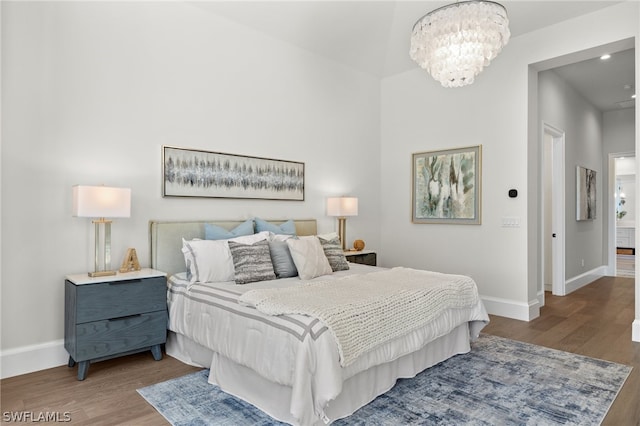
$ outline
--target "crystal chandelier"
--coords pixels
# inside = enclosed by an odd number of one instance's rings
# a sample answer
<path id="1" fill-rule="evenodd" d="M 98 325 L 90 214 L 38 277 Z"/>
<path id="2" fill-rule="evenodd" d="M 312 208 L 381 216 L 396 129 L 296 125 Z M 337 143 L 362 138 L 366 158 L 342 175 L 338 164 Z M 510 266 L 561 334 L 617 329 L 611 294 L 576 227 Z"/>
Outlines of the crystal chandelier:
<path id="1" fill-rule="evenodd" d="M 459 87 L 473 83 L 474 79 L 498 54 L 507 43 L 510 37 L 509 23 L 506 9 L 498 3 L 480 0 L 478 1 L 465 1 L 438 8 L 419 19 L 413 27 L 411 38 L 410 57 L 445 87 Z"/>

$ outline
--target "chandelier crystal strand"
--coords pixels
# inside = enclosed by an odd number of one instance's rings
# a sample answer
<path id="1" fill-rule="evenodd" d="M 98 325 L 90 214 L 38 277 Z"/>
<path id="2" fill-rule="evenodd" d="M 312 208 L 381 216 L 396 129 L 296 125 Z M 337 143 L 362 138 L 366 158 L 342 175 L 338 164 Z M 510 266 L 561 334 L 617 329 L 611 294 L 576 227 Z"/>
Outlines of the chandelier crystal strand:
<path id="1" fill-rule="evenodd" d="M 434 10 L 417 21 L 412 30 L 410 52 L 410 57 L 445 87 L 459 87 L 473 83 L 474 79 L 499 53 L 508 42 L 510 35 L 506 10 L 502 5 L 489 1 L 464 1 Z"/>

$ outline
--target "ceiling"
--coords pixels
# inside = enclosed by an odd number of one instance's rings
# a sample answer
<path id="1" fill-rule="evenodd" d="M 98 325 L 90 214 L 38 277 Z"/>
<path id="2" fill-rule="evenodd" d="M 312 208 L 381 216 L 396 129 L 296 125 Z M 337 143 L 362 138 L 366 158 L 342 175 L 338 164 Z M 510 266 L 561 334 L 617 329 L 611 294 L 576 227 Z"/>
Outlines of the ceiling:
<path id="1" fill-rule="evenodd" d="M 341 1 L 318 0 L 278 1 L 194 1 L 189 3 L 208 12 L 224 17 L 273 37 L 326 57 L 355 69 L 381 78 L 414 69 L 416 65 L 409 57 L 409 36 L 414 23 L 426 13 L 452 2 L 415 0 L 363 0 Z M 616 103 L 623 100 L 622 86 L 633 83 L 634 67 L 633 49 L 625 54 L 613 58 L 604 67 L 596 60 L 566 66 L 559 70 L 562 76 L 573 86 L 602 110 L 620 108 Z M 510 21 L 510 29 L 513 37 L 616 4 L 621 1 L 546 1 L 509 0 L 500 2 L 507 8 Z"/>
<path id="2" fill-rule="evenodd" d="M 635 100 L 630 97 L 635 93 L 634 81 L 635 77 L 635 49 L 628 49 L 612 54 L 610 59 L 604 60 L 594 58 L 553 69 L 575 89 L 602 111 L 608 111 L 625 108 L 631 108 L 635 106 Z"/>

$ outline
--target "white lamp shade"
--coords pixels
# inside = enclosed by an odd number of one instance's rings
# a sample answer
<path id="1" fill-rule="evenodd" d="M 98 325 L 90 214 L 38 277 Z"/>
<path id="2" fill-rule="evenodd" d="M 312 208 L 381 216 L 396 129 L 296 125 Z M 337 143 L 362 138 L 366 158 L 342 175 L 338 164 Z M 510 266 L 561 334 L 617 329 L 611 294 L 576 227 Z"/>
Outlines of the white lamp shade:
<path id="1" fill-rule="evenodd" d="M 126 217 L 130 217 L 131 199 L 131 189 L 101 186 L 87 186 L 77 185 L 73 187 L 73 197 L 72 216 L 77 217 L 105 218 Z"/>
<path id="2" fill-rule="evenodd" d="M 327 199 L 327 214 L 330 216 L 346 217 L 347 216 L 358 216 L 358 197 L 331 197 Z"/>

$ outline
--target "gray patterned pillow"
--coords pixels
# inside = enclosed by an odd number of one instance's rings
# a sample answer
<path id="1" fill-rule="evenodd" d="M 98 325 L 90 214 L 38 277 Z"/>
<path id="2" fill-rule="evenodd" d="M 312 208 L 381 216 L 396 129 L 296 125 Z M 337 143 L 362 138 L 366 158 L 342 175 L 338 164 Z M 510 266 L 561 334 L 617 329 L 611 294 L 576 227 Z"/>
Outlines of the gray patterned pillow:
<path id="1" fill-rule="evenodd" d="M 251 245 L 247 245 L 230 241 L 228 243 L 233 259 L 235 271 L 235 280 L 236 284 L 246 284 L 246 283 L 276 279 L 270 255 L 268 241 L 264 240 L 255 243 Z"/>
<path id="2" fill-rule="evenodd" d="M 322 238 L 318 238 L 322 245 L 325 254 L 333 271 L 337 271 L 346 270 L 350 269 L 347 261 L 343 252 L 339 238 L 328 240 Z"/>

